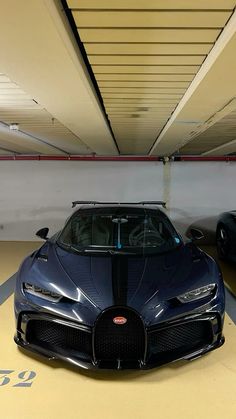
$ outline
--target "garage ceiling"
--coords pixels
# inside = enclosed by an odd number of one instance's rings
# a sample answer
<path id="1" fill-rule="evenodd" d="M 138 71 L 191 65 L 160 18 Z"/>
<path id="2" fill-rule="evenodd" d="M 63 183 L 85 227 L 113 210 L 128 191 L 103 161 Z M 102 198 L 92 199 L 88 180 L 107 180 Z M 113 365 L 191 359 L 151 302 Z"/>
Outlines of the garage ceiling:
<path id="1" fill-rule="evenodd" d="M 61 2 L 50 0 L 37 0 L 31 1 L 19 0 L 1 1 L 0 26 L 0 47 L 1 53 L 0 72 L 8 78 L 27 94 L 28 98 L 37 102 L 40 108 L 44 112 L 40 112 L 46 126 L 39 129 L 37 120 L 30 125 L 26 126 L 26 120 L 32 116 L 32 109 L 24 112 L 25 120 L 15 119 L 11 122 L 22 122 L 18 126 L 28 133 L 38 136 L 46 142 L 55 145 L 68 154 L 93 153 L 108 155 L 119 153 L 107 121 L 82 58 L 62 9 Z M 31 153 L 39 154 L 57 154 L 56 149 L 52 147 L 39 151 L 37 142 L 37 147 L 32 147 Z M 11 109 L 14 113 L 15 104 L 12 103 L 12 107 L 0 102 L 0 114 Z M 8 135 L 2 139 L 7 141 L 12 132 L 8 131 Z M 2 115 L 2 122 L 7 122 L 7 118 Z M 55 124 L 50 124 L 53 116 Z M 61 131 L 56 133 L 56 128 Z M 64 133 L 60 130 L 64 129 Z"/>
<path id="2" fill-rule="evenodd" d="M 12 82 L 6 75 L 0 73 L 0 154 L 29 154 L 33 153 L 44 154 L 72 154 L 77 153 L 82 154 L 89 153 L 89 148 L 77 137 L 44 109 L 33 99 L 22 90 L 17 84 Z M 11 130 L 10 127 L 15 121 L 18 125 L 19 130 Z"/>
<path id="3" fill-rule="evenodd" d="M 68 0 L 67 4 L 71 11 L 80 38 L 83 43 L 88 58 L 100 90 L 107 113 L 121 153 L 128 154 L 147 154 L 161 131 L 178 105 L 222 31 L 233 12 L 235 1 L 206 1 L 182 0 L 168 1 L 164 0 L 144 1 Z"/>
<path id="4" fill-rule="evenodd" d="M 234 142 L 236 142 L 236 109 L 234 111 L 228 114 L 213 125 L 200 135 L 198 136 L 181 149 L 181 153 L 187 155 L 194 155 L 199 153 L 199 149 L 205 155 L 221 155 L 225 153 L 230 154 L 236 151 Z"/>
<path id="5" fill-rule="evenodd" d="M 2 52 L 0 67 L 0 154 L 80 154 L 115 155 L 119 154 L 168 156 L 174 154 L 231 154 L 236 152 L 236 127 L 234 123 L 236 88 L 236 16 L 234 11 L 236 0 L 108 0 L 36 0 L 29 2 L 22 0 L 10 0 L 1 2 L 0 27 L 0 47 Z M 12 122 L 19 123 L 19 131 L 13 131 L 8 128 Z"/>

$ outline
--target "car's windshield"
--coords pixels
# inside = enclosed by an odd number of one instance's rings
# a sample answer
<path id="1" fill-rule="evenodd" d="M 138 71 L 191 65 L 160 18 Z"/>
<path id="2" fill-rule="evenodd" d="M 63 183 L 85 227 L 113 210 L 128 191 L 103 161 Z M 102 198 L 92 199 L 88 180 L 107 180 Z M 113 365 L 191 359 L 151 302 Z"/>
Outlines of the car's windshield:
<path id="1" fill-rule="evenodd" d="M 181 242 L 180 238 L 166 216 L 161 211 L 155 210 L 124 208 L 97 208 L 90 210 L 80 210 L 69 220 L 59 237 L 58 244 L 63 246 L 70 250 L 76 250 L 86 252 L 107 252 L 141 254 L 147 254 L 167 252 L 174 249 L 179 246 Z"/>

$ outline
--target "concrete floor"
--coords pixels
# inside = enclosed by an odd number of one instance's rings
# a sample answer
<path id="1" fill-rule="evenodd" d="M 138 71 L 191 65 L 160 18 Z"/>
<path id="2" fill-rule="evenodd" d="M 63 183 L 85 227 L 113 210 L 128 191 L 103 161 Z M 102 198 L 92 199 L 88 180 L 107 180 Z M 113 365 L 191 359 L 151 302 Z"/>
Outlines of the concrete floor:
<path id="1" fill-rule="evenodd" d="M 146 372 L 142 371 L 99 372 L 93 373 L 75 368 L 65 364 L 46 360 L 18 349 L 13 341 L 14 328 L 13 301 L 13 295 L 0 305 L 0 369 L 0 397 L 1 417 L 12 419 L 51 419 L 63 417 L 70 419 L 119 419 L 128 419 L 161 418 L 166 419 L 175 417 L 183 419 L 236 418 L 236 401 L 235 397 L 236 377 L 236 327 L 227 314 L 224 331 L 227 342 L 223 347 L 203 357 L 191 362 L 179 362 Z M 9 255 L 5 247 L 4 259 L 0 258 L 0 266 L 5 266 L 6 279 L 16 270 L 21 257 L 36 247 L 38 243 L 12 243 L 7 244 Z M 4 247 L 4 242 L 0 247 Z"/>

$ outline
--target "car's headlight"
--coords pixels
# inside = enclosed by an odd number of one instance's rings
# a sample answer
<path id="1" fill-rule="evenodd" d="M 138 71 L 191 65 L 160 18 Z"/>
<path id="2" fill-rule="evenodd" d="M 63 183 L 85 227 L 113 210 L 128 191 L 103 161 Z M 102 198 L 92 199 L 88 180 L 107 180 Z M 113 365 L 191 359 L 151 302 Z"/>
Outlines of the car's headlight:
<path id="1" fill-rule="evenodd" d="M 215 284 L 210 284 L 205 286 L 204 286 L 187 292 L 177 297 L 178 300 L 182 303 L 187 303 L 196 300 L 201 299 L 210 295 L 214 293 L 216 286 Z"/>
<path id="2" fill-rule="evenodd" d="M 29 283 L 24 283 L 23 286 L 24 292 L 26 292 L 32 295 L 34 295 L 45 299 L 54 302 L 58 302 L 60 301 L 62 297 L 60 294 L 43 289 L 40 287 L 33 285 Z"/>

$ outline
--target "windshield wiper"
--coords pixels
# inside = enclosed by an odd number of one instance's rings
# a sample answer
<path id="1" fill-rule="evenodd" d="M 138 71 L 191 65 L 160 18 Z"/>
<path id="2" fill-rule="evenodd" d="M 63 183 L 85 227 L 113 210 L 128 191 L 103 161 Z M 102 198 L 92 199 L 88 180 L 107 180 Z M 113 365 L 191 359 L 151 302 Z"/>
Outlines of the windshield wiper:
<path id="1" fill-rule="evenodd" d="M 77 253 L 83 253 L 85 250 L 86 249 L 82 247 L 78 248 L 77 248 L 72 245 L 64 244 L 66 243 L 57 242 L 58 245 L 67 250 L 71 250 Z"/>
<path id="2" fill-rule="evenodd" d="M 100 253 L 104 253 L 112 255 L 120 255 L 118 254 L 127 255 L 131 255 L 135 254 L 133 252 L 129 252 L 117 250 L 109 249 L 84 249 L 84 252 L 88 253 L 92 252 L 90 253 L 95 253 L 99 252 Z"/>
<path id="3" fill-rule="evenodd" d="M 103 249 L 93 248 L 79 247 L 79 248 L 72 246 L 74 245 L 69 245 L 64 243 L 58 242 L 57 244 L 63 248 L 67 250 L 70 250 L 75 252 L 79 254 L 84 253 L 100 253 L 114 255 L 120 255 L 118 254 L 125 255 L 132 255 L 136 253 L 132 252 L 129 252 L 120 250 L 110 249 Z"/>

